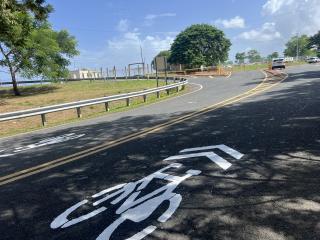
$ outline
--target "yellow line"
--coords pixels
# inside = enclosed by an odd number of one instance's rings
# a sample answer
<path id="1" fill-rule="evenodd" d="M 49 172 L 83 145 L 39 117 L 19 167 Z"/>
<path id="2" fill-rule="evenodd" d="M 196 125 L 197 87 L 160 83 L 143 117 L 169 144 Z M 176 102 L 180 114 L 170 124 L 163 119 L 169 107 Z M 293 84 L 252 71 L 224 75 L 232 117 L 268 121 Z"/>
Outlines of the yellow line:
<path id="1" fill-rule="evenodd" d="M 230 98 L 218 103 L 205 108 L 197 112 L 191 113 L 184 116 L 173 119 L 171 121 L 152 127 L 144 129 L 138 133 L 134 133 L 120 139 L 105 143 L 101 145 L 90 148 L 68 156 L 64 157 L 42 164 L 7 175 L 0 178 L 0 186 L 22 179 L 27 177 L 62 165 L 82 158 L 119 145 L 134 140 L 144 137 L 149 134 L 159 131 L 171 126 L 185 121 L 208 112 L 216 110 L 228 105 L 235 103 L 252 96 L 267 90 L 275 86 L 285 80 L 289 76 L 287 76 L 278 82 L 270 85 L 260 90 L 259 87 L 263 84 L 268 80 L 268 76 L 265 74 L 266 76 L 263 81 L 254 88 L 236 96 Z"/>

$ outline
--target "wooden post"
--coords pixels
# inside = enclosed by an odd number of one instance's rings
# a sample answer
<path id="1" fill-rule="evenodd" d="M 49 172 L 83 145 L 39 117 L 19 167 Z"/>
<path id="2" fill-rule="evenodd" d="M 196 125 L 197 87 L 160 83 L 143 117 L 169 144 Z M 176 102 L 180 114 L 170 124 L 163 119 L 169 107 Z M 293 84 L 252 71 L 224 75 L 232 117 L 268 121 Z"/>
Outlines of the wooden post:
<path id="1" fill-rule="evenodd" d="M 143 98 L 144 102 L 147 102 L 147 95 L 143 95 Z"/>
<path id="2" fill-rule="evenodd" d="M 105 102 L 105 108 L 106 112 L 109 112 L 110 110 L 109 106 L 109 102 Z"/>
<path id="3" fill-rule="evenodd" d="M 128 73 L 129 79 L 131 76 L 131 67 L 132 66 L 128 65 Z"/>
<path id="4" fill-rule="evenodd" d="M 143 61 L 143 77 L 145 77 L 145 63 Z"/>
<path id="5" fill-rule="evenodd" d="M 41 114 L 41 118 L 42 124 L 43 127 L 47 125 L 46 117 L 45 114 Z"/>
<path id="6" fill-rule="evenodd" d="M 82 118 L 81 108 L 79 107 L 76 108 L 77 113 L 77 117 L 80 118 Z"/>
<path id="7" fill-rule="evenodd" d="M 128 98 L 127 97 L 126 102 L 127 107 L 130 106 L 130 98 Z"/>
<path id="8" fill-rule="evenodd" d="M 157 98 L 160 98 L 160 92 L 158 90 L 157 94 Z"/>

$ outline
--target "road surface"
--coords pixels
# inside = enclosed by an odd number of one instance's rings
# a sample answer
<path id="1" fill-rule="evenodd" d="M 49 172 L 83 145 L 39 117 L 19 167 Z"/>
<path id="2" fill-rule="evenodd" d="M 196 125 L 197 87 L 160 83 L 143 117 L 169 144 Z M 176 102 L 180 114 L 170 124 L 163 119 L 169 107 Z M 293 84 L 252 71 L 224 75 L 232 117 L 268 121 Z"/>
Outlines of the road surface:
<path id="1" fill-rule="evenodd" d="M 263 73 L 258 71 L 237 73 L 229 78 L 200 78 L 190 79 L 194 92 L 184 96 L 129 111 L 8 138 L 0 139 L 0 227 L 1 239 L 195 239 L 320 239 L 320 106 L 320 65 L 305 65 L 286 69 L 287 77 L 283 76 L 274 80 L 266 79 Z"/>

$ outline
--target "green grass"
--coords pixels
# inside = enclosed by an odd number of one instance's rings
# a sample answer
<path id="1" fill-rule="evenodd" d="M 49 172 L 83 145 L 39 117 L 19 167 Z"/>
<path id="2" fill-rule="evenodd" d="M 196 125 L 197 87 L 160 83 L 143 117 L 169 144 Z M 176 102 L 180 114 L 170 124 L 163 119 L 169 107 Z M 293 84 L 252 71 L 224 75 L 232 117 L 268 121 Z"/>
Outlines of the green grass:
<path id="1" fill-rule="evenodd" d="M 270 65 L 271 64 L 265 63 L 264 64 L 260 64 L 244 65 L 236 65 L 232 67 L 232 71 L 234 72 L 245 71 L 250 71 L 257 70 L 268 69 Z M 305 62 L 294 62 L 290 63 L 286 63 L 286 66 L 292 66 L 305 64 Z"/>
<path id="2" fill-rule="evenodd" d="M 58 86 L 59 90 L 55 89 L 54 91 L 59 91 L 54 96 L 58 95 L 62 98 L 56 99 L 52 99 L 52 96 L 43 103 L 42 104 L 58 103 L 63 102 L 67 99 L 73 98 L 80 93 L 84 93 L 79 96 L 86 96 L 97 97 L 101 96 L 101 87 L 103 90 L 103 95 L 107 95 L 106 92 L 111 95 L 119 93 L 129 92 L 156 87 L 156 83 L 155 80 L 140 80 L 136 81 L 129 81 L 105 83 L 98 82 L 94 83 L 79 83 L 61 84 L 64 86 Z M 148 95 L 147 103 L 144 103 L 142 97 L 133 98 L 129 107 L 126 106 L 126 101 L 122 100 L 122 101 L 113 102 L 109 103 L 110 111 L 106 114 L 104 104 L 94 105 L 82 108 L 82 119 L 87 119 L 96 117 L 111 113 L 129 110 L 132 109 L 166 99 L 183 93 L 184 91 L 177 93 L 172 89 L 169 96 L 167 96 L 166 92 L 161 92 L 161 98 L 157 99 L 156 94 L 152 94 Z M 0 137 L 7 136 L 39 129 L 43 128 L 41 125 L 40 116 L 33 117 L 9 121 L 0 123 Z M 74 109 L 47 114 L 48 127 L 74 122 L 79 120 Z M 33 95 L 27 95 L 25 94 L 21 97 L 12 97 L 11 94 L 7 100 L 11 101 L 18 100 L 19 106 L 26 108 L 34 107 L 36 98 L 39 102 L 39 96 L 46 98 L 50 93 L 42 93 L 44 92 Z M 24 93 L 31 91 L 26 86 L 23 90 L 28 89 Z M 63 98 L 63 93 L 66 93 L 70 95 Z M 93 93 L 100 95 L 91 96 Z M 166 83 L 161 82 L 161 86 Z M 85 90 L 81 89 L 85 86 Z M 32 86 L 36 88 L 39 86 Z M 108 86 L 107 90 L 104 88 Z M 30 99 L 27 102 L 26 99 Z M 72 94 L 70 91 L 71 88 Z"/>

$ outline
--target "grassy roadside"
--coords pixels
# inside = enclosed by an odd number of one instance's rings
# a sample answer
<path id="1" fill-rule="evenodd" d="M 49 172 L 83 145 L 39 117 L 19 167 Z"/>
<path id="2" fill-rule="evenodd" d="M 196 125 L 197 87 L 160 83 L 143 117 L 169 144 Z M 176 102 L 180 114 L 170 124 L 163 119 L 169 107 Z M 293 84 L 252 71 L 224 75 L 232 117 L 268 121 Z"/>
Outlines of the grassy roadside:
<path id="1" fill-rule="evenodd" d="M 258 70 L 267 69 L 268 69 L 270 64 L 266 63 L 262 64 L 258 64 L 246 65 L 238 65 L 234 66 L 231 68 L 229 69 L 233 72 L 248 71 Z M 304 62 L 293 62 L 291 63 L 286 63 L 286 65 L 287 67 L 300 65 L 307 64 Z"/>
<path id="2" fill-rule="evenodd" d="M 71 101 L 75 101 L 75 97 L 80 98 L 76 100 L 112 95 L 120 93 L 136 91 L 155 87 L 155 80 L 139 80 L 135 81 L 126 81 L 107 83 L 95 82 L 97 83 L 85 83 L 81 82 L 64 84 L 61 84 L 65 86 L 56 86 L 53 83 L 51 87 L 58 87 L 58 89 L 49 88 L 51 92 L 47 92 L 36 95 L 29 95 L 25 93 L 30 91 L 30 87 L 26 87 L 23 97 L 19 97 L 19 102 L 15 97 L 9 96 L 4 99 L 9 102 L 12 101 L 21 109 L 26 109 L 38 106 L 37 104 L 42 102 L 42 106 Z M 26 118 L 4 122 L 0 122 L 0 137 L 8 136 L 31 131 L 43 128 L 41 124 L 40 116 Z M 161 98 L 157 99 L 156 94 L 148 95 L 148 99 L 147 103 L 143 103 L 143 97 L 139 97 L 132 99 L 131 104 L 128 108 L 125 101 L 117 101 L 109 104 L 110 110 L 108 113 L 111 113 L 128 110 L 159 101 L 185 93 L 189 89 L 187 86 L 186 90 L 177 93 L 172 89 L 168 97 L 165 91 L 160 94 Z M 73 109 L 64 111 L 47 114 L 46 116 L 48 123 L 47 127 L 50 127 L 72 122 L 79 121 L 76 114 L 76 110 Z M 87 119 L 105 115 L 106 113 L 104 104 L 99 104 L 82 108 L 82 119 Z M 85 91 L 80 89 L 84 86 Z M 0 105 L 1 113 L 3 106 Z M 48 87 L 46 84 L 41 87 Z M 161 82 L 161 86 L 166 83 Z M 105 87 L 108 89 L 101 89 L 104 88 Z M 26 98 L 28 99 L 26 103 Z M 3 99 L 3 96 L 0 99 Z"/>
<path id="3" fill-rule="evenodd" d="M 130 92 L 156 87 L 156 80 L 132 80 L 130 81 L 91 81 L 70 82 L 62 84 L 58 83 L 48 84 L 43 85 L 21 86 L 20 89 L 22 96 L 18 97 L 13 95 L 11 88 L 5 87 L 0 87 L 0 112 L 11 112 L 20 110 L 24 110 L 37 107 L 70 102 L 101 97 Z M 160 85 L 164 85 L 164 81 L 159 81 Z"/>

